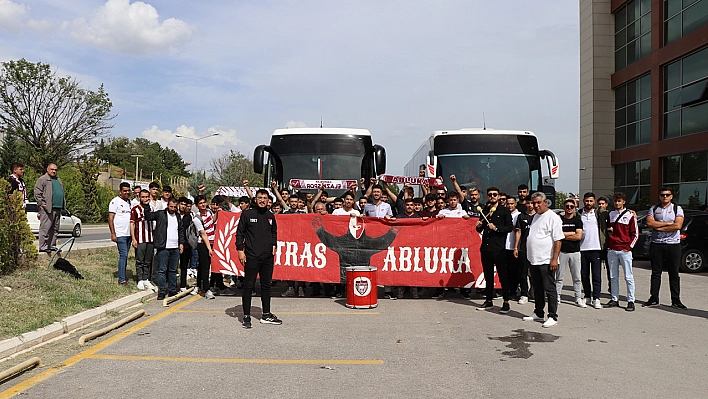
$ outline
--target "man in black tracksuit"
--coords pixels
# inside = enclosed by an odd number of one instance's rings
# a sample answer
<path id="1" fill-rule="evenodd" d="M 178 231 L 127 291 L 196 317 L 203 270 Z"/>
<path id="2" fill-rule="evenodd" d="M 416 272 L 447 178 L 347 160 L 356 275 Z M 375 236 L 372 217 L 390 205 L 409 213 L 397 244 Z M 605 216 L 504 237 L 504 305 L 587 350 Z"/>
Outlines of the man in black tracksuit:
<path id="1" fill-rule="evenodd" d="M 499 194 L 499 189 L 495 187 L 488 187 L 487 192 L 488 202 L 482 212 L 484 216 L 479 219 L 476 227 L 477 231 L 483 233 L 482 242 L 480 249 L 484 275 L 486 282 L 486 302 L 477 310 L 485 310 L 493 307 L 492 300 L 494 296 L 494 267 L 496 266 L 498 276 L 501 284 L 504 303 L 499 313 L 508 313 L 510 309 L 509 304 L 510 295 L 507 280 L 506 253 L 505 248 L 507 236 L 513 229 L 511 212 L 498 202 Z"/>
<path id="2" fill-rule="evenodd" d="M 277 245 L 277 226 L 274 214 L 266 208 L 269 197 L 268 191 L 261 189 L 256 192 L 256 201 L 257 207 L 242 211 L 237 230 L 236 245 L 240 262 L 244 265 L 244 285 L 242 295 L 242 302 L 244 314 L 243 321 L 243 328 L 252 328 L 250 313 L 252 292 L 257 276 L 260 275 L 262 310 L 263 314 L 260 322 L 270 324 L 283 324 L 270 310 L 271 290 L 271 283 L 274 265 L 274 256 Z"/>

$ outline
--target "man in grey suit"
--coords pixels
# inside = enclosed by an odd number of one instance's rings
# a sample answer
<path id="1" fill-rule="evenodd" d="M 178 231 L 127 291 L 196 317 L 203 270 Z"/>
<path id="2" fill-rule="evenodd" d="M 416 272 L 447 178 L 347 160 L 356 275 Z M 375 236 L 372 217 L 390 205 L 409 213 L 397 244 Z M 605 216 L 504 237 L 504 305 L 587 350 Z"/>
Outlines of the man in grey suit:
<path id="1" fill-rule="evenodd" d="M 56 240 L 58 235 L 61 211 L 66 206 L 64 191 L 62 182 L 57 176 L 57 164 L 50 163 L 46 169 L 47 173 L 39 177 L 36 182 L 34 189 L 34 194 L 39 210 L 40 217 L 39 238 L 39 252 L 45 252 L 50 253 L 56 250 Z"/>

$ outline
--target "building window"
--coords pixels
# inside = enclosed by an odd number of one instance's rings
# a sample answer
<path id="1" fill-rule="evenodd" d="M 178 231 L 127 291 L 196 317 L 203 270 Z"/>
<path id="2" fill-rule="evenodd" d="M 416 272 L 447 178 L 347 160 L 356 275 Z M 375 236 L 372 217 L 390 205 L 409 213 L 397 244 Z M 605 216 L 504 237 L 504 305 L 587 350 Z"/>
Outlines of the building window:
<path id="1" fill-rule="evenodd" d="M 664 138 L 671 138 L 701 132 L 708 130 L 708 48 L 702 50 L 669 64 L 664 67 Z"/>
<path id="2" fill-rule="evenodd" d="M 664 10 L 665 44 L 668 44 L 708 24 L 708 0 L 665 0 Z"/>
<path id="3" fill-rule="evenodd" d="M 708 151 L 699 152 L 667 157 L 662 159 L 663 169 L 663 185 L 670 187 L 674 193 L 674 201 L 688 209 L 699 209 L 706 204 L 706 193 L 708 186 Z"/>
<path id="4" fill-rule="evenodd" d="M 621 191 L 625 193 L 628 207 L 641 210 L 649 208 L 650 202 L 650 160 L 638 161 L 615 165 L 615 192 Z"/>
<path id="5" fill-rule="evenodd" d="M 651 50 L 651 0 L 632 0 L 618 10 L 615 14 L 615 69 L 619 70 L 649 54 Z"/>
<path id="6" fill-rule="evenodd" d="M 615 89 L 615 149 L 621 149 L 651 142 L 651 75 L 646 75 Z"/>

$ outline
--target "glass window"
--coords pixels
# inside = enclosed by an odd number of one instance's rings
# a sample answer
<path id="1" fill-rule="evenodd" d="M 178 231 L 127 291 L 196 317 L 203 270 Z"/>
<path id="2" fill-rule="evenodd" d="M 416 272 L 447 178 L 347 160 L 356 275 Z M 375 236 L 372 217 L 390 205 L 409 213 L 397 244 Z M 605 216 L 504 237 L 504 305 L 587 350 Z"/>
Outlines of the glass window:
<path id="1" fill-rule="evenodd" d="M 651 75 L 649 74 L 627 83 L 615 89 L 615 149 L 619 149 L 647 143 L 651 142 Z"/>
<path id="2" fill-rule="evenodd" d="M 695 31 L 696 30 L 708 24 L 708 0 L 665 0 L 665 14 L 664 18 L 665 34 L 665 44 L 668 44 Z"/>
<path id="3" fill-rule="evenodd" d="M 664 71 L 665 80 L 664 85 L 664 128 L 663 137 L 667 139 L 700 132 L 708 131 L 708 48 L 704 49 L 665 66 Z"/>
<path id="4" fill-rule="evenodd" d="M 651 50 L 651 0 L 632 0 L 628 2 L 615 13 L 615 64 L 616 70 L 621 69 L 628 65 L 649 54 Z"/>
<path id="5" fill-rule="evenodd" d="M 663 165 L 663 184 L 675 190 L 674 197 L 677 203 L 690 209 L 698 209 L 706 204 L 706 191 L 708 187 L 708 152 L 704 151 L 703 152 L 689 153 L 662 159 Z"/>
<path id="6" fill-rule="evenodd" d="M 706 181 L 707 169 L 708 167 L 707 152 L 698 152 L 696 153 L 684 154 L 682 158 L 681 167 L 681 182 Z"/>
<path id="7" fill-rule="evenodd" d="M 615 191 L 619 191 L 624 192 L 627 197 L 627 203 L 629 207 L 636 209 L 646 209 L 649 204 L 650 160 L 641 160 L 643 161 L 632 162 L 615 165 Z"/>
<path id="8" fill-rule="evenodd" d="M 664 170 L 663 171 L 663 175 L 664 183 L 676 183 L 680 181 L 680 164 L 681 156 L 673 156 L 671 157 L 664 158 L 663 163 Z"/>

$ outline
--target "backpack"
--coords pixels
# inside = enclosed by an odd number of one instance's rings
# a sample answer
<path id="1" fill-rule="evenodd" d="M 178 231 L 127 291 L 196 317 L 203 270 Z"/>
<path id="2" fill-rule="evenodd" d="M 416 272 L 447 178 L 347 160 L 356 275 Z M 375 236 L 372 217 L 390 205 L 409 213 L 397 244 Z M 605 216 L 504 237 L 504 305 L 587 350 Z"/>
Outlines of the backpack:
<path id="1" fill-rule="evenodd" d="M 197 248 L 197 247 L 199 240 L 199 232 L 198 232 L 194 223 L 190 223 L 190 224 L 187 228 L 185 233 L 188 244 L 193 248 Z M 199 219 L 203 224 L 203 221 L 199 215 L 195 215 L 194 217 Z"/>

